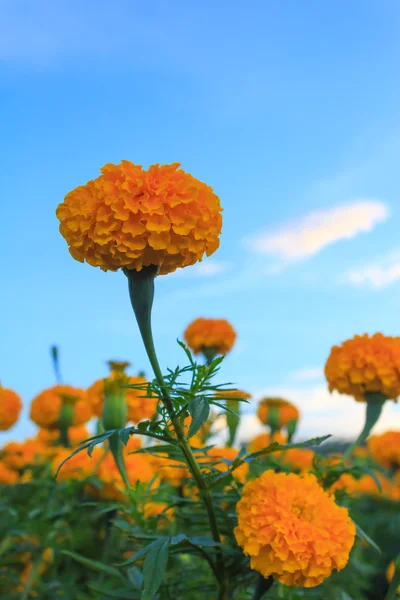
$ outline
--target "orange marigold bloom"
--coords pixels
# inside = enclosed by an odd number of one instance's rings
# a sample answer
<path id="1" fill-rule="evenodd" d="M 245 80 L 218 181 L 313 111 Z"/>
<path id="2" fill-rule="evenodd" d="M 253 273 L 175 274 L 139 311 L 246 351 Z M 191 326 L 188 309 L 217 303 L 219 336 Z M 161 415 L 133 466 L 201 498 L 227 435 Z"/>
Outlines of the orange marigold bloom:
<path id="1" fill-rule="evenodd" d="M 11 469 L 2 462 L 0 460 L 0 485 L 13 485 L 17 483 L 18 479 L 18 475 L 15 471 Z"/>
<path id="2" fill-rule="evenodd" d="M 174 509 L 170 507 L 167 503 L 154 501 L 149 501 L 145 503 L 143 511 L 144 518 L 147 519 L 158 517 L 157 526 L 158 529 L 163 529 L 168 526 L 174 517 Z"/>
<path id="3" fill-rule="evenodd" d="M 228 464 L 224 462 L 224 459 L 233 462 L 240 452 L 237 449 L 229 447 L 213 447 L 208 450 L 205 460 L 210 463 L 213 467 L 222 472 L 226 472 L 231 468 Z M 248 463 L 244 463 L 232 471 L 232 476 L 236 479 L 243 484 L 247 477 L 249 469 Z"/>
<path id="4" fill-rule="evenodd" d="M 391 582 L 394 576 L 395 572 L 395 563 L 396 562 L 392 561 L 387 568 L 386 572 L 386 576 L 389 583 Z M 400 594 L 400 584 L 397 589 L 397 593 Z"/>
<path id="5" fill-rule="evenodd" d="M 10 389 L 4 388 L 0 385 L 0 430 L 4 431 L 9 429 L 17 422 L 22 406 L 22 402 L 17 393 Z"/>
<path id="6" fill-rule="evenodd" d="M 287 465 L 292 469 L 300 471 L 309 470 L 313 466 L 313 462 L 315 454 L 312 450 L 304 448 L 292 448 L 287 450 L 286 450 L 279 453 L 279 458 Z"/>
<path id="7" fill-rule="evenodd" d="M 339 346 L 333 346 L 325 367 L 325 373 L 329 386 L 330 391 L 336 390 L 340 393 L 351 395 L 358 401 L 365 401 L 365 393 L 379 393 L 395 401 L 400 393 L 400 337 L 385 336 L 379 332 L 371 336 L 367 334 L 357 335 L 353 338 L 345 341 Z"/>
<path id="8" fill-rule="evenodd" d="M 108 500 L 125 500 L 125 486 L 119 471 L 111 454 L 108 454 L 104 461 L 100 465 L 97 475 L 103 484 L 103 487 L 99 490 L 98 494 L 100 498 Z M 150 457 L 145 454 L 131 454 L 124 457 L 126 470 L 129 482 L 132 486 L 137 482 L 148 483 L 155 477 L 156 473 Z"/>
<path id="9" fill-rule="evenodd" d="M 68 428 L 68 436 L 71 446 L 78 446 L 86 439 L 90 438 L 90 434 L 85 425 L 76 425 Z M 59 430 L 55 429 L 49 429 L 41 428 L 38 432 L 36 437 L 38 441 L 50 446 L 56 446 L 60 440 L 60 434 Z"/>
<path id="10" fill-rule="evenodd" d="M 234 531 L 238 543 L 242 548 L 245 554 L 250 555 L 250 567 L 267 577 L 271 575 L 281 583 L 288 586 L 313 587 L 318 585 L 335 570 L 340 570 L 347 564 L 356 533 L 355 526 L 349 517 L 347 509 L 337 506 L 331 496 L 323 490 L 314 476 L 310 474 L 302 476 L 293 474 L 277 473 L 269 469 L 258 478 L 250 481 L 244 486 L 241 498 L 237 505 L 238 525 Z"/>
<path id="11" fill-rule="evenodd" d="M 230 351 L 234 345 L 237 335 L 230 323 L 224 319 L 214 319 L 198 318 L 188 325 L 184 333 L 184 338 L 188 347 L 196 354 L 212 349 L 215 353 L 223 355 Z"/>
<path id="12" fill-rule="evenodd" d="M 357 479 L 350 474 L 345 473 L 330 487 L 330 492 L 334 492 L 338 490 L 345 490 L 347 494 L 353 497 L 357 497 L 361 495 L 379 496 L 389 498 L 393 498 L 393 489 L 394 489 L 390 480 L 379 473 L 375 473 L 376 478 L 375 478 L 368 474 L 366 474 Z M 376 479 L 379 481 L 381 488 L 380 492 Z"/>
<path id="13" fill-rule="evenodd" d="M 171 459 L 167 456 L 159 455 L 155 456 L 151 456 L 151 462 L 155 471 L 160 475 L 161 479 L 168 483 L 170 485 L 176 487 L 180 487 L 183 483 L 184 480 L 190 476 L 190 472 L 185 463 Z"/>
<path id="14" fill-rule="evenodd" d="M 91 458 L 88 454 L 86 450 L 79 452 L 66 461 L 59 471 L 57 477 L 57 481 L 63 481 L 71 479 L 82 481 L 86 479 L 92 475 L 97 473 L 101 466 L 104 458 L 105 450 L 97 445 L 94 449 Z M 61 463 L 71 455 L 71 449 L 61 448 L 53 459 L 52 463 L 53 473 L 55 474 Z"/>
<path id="15" fill-rule="evenodd" d="M 92 416 L 92 410 L 85 398 L 85 392 L 81 389 L 66 385 L 56 385 L 52 387 L 44 390 L 35 397 L 31 404 L 30 418 L 41 428 L 52 429 L 59 427 L 59 416 L 63 397 L 67 398 L 74 403 L 74 417 L 72 422 L 72 426 L 80 425 L 90 420 Z"/>
<path id="16" fill-rule="evenodd" d="M 247 451 L 250 453 L 256 452 L 264 449 L 269 446 L 272 442 L 276 442 L 281 445 L 287 444 L 287 437 L 280 432 L 275 432 L 272 440 L 269 432 L 264 432 L 254 437 L 247 445 Z"/>
<path id="17" fill-rule="evenodd" d="M 146 419 L 151 419 L 155 416 L 158 399 L 156 397 L 147 397 L 145 391 L 131 388 L 124 389 L 127 406 L 127 420 L 136 424 L 140 421 Z M 96 416 L 101 417 L 104 403 L 104 379 L 95 382 L 89 387 L 86 393 L 87 400 Z M 148 382 L 144 377 L 129 376 L 122 372 L 113 370 L 107 380 L 112 381 L 120 381 L 121 385 L 132 384 L 140 385 Z"/>
<path id="18" fill-rule="evenodd" d="M 209 186 L 182 170 L 179 163 L 168 165 L 151 165 L 148 170 L 123 159 L 119 165 L 107 164 L 101 170 L 102 175 L 83 186 L 78 187 L 67 194 L 63 203 L 58 206 L 56 213 L 60 223 L 60 232 L 66 240 L 71 254 L 76 260 L 98 266 L 104 271 L 122 268 L 139 271 L 145 266 L 155 265 L 160 268 L 160 274 L 165 274 L 200 261 L 205 253 L 208 257 L 218 248 L 222 222 L 220 201 Z"/>
<path id="19" fill-rule="evenodd" d="M 46 448 L 42 443 L 35 439 L 29 439 L 23 442 L 10 442 L 5 445 L 3 449 L 4 454 L 3 459 L 4 464 L 11 469 L 20 470 L 29 465 L 37 463 L 46 458 Z"/>
<path id="20" fill-rule="evenodd" d="M 261 422 L 270 426 L 270 419 L 276 420 L 276 425 L 279 429 L 287 426 L 290 421 L 298 421 L 300 415 L 298 409 L 293 404 L 286 400 L 281 398 L 266 397 L 261 400 L 258 407 L 257 414 Z"/>
<path id="21" fill-rule="evenodd" d="M 376 462 L 389 469 L 396 469 L 400 468 L 400 431 L 389 431 L 379 435 L 371 436 L 368 440 L 368 448 L 373 458 Z"/>

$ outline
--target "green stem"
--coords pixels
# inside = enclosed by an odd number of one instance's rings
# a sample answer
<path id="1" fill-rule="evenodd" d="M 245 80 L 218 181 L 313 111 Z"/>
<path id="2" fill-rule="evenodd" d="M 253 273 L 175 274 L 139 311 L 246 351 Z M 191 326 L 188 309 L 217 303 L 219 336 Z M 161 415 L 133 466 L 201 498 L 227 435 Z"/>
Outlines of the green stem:
<path id="1" fill-rule="evenodd" d="M 71 447 L 69 438 L 68 429 L 71 425 L 73 420 L 74 414 L 74 404 L 63 399 L 62 400 L 59 417 L 60 439 L 61 442 L 64 447 L 69 448 Z"/>
<path id="2" fill-rule="evenodd" d="M 154 266 L 144 267 L 141 271 L 123 270 L 128 279 L 130 299 L 147 354 L 162 395 L 162 400 L 167 410 L 175 431 L 182 451 L 185 457 L 190 470 L 197 484 L 207 512 L 213 539 L 217 542 L 221 542 L 217 519 L 210 491 L 202 475 L 200 467 L 197 463 L 189 443 L 185 435 L 183 426 L 175 412 L 169 391 L 165 383 L 155 350 L 151 322 L 151 313 L 154 296 L 154 280 L 159 269 Z M 226 600 L 228 592 L 223 554 L 221 548 L 217 546 L 216 553 L 216 563 L 218 575 L 219 591 L 217 600 Z"/>
<path id="3" fill-rule="evenodd" d="M 271 577 L 265 578 L 260 574 L 257 581 L 252 600 L 261 600 L 266 592 L 271 588 L 275 580 Z"/>
<path id="4" fill-rule="evenodd" d="M 130 491 L 130 483 L 127 475 L 123 453 L 123 445 L 121 440 L 117 432 L 108 439 L 110 449 L 114 459 L 115 463 L 122 478 L 125 486 L 128 492 Z"/>
<path id="5" fill-rule="evenodd" d="M 365 395 L 366 403 L 366 417 L 363 429 L 355 442 L 349 445 L 349 446 L 343 455 L 342 462 L 345 463 L 350 457 L 355 449 L 365 441 L 369 435 L 372 429 L 378 420 L 382 411 L 383 406 L 387 398 L 379 393 L 370 393 Z"/>

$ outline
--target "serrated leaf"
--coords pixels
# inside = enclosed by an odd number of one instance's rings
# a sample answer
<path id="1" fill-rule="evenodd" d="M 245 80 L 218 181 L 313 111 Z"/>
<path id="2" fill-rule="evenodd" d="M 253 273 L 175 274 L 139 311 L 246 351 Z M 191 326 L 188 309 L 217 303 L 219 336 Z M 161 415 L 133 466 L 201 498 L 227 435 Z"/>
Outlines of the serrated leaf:
<path id="1" fill-rule="evenodd" d="M 190 425 L 188 434 L 188 438 L 190 438 L 197 433 L 207 420 L 210 411 L 209 400 L 204 396 L 198 396 L 190 401 L 188 405 L 188 410 L 192 418 Z"/>
<path id="2" fill-rule="evenodd" d="M 163 538 L 158 538 L 156 539 L 146 546 L 140 549 L 131 557 L 127 560 L 122 563 L 118 563 L 118 566 L 127 566 L 132 564 L 138 560 L 140 558 L 145 555 L 154 547 L 160 544 L 160 540 L 165 541 L 170 539 L 169 537 L 165 537 Z"/>
<path id="3" fill-rule="evenodd" d="M 147 553 L 143 568 L 144 589 L 142 595 L 141 600 L 153 600 L 153 597 L 158 590 L 163 580 L 168 561 L 169 545 L 170 538 L 162 540 L 157 540 L 157 544 L 153 546 L 151 550 Z"/>
<path id="4" fill-rule="evenodd" d="M 114 576 L 120 579 L 125 580 L 124 576 L 121 573 L 117 568 L 111 566 L 95 560 L 89 559 L 77 553 L 65 550 L 62 550 L 61 553 L 72 558 L 84 566 L 88 568 L 96 571 L 105 573 L 109 575 Z"/>
<path id="5" fill-rule="evenodd" d="M 108 431 L 91 442 L 88 447 L 88 454 L 91 458 L 94 449 L 96 446 L 110 438 L 114 434 L 116 430 L 110 430 Z"/>
<path id="6" fill-rule="evenodd" d="M 178 339 L 177 338 L 177 342 L 179 346 L 183 349 L 187 357 L 190 362 L 191 366 L 194 366 L 195 364 L 193 360 L 193 358 L 189 349 L 185 344 Z"/>
<path id="7" fill-rule="evenodd" d="M 123 444 L 126 446 L 130 438 L 130 434 L 132 429 L 131 427 L 129 427 L 122 429 L 118 430 L 118 434 Z"/>

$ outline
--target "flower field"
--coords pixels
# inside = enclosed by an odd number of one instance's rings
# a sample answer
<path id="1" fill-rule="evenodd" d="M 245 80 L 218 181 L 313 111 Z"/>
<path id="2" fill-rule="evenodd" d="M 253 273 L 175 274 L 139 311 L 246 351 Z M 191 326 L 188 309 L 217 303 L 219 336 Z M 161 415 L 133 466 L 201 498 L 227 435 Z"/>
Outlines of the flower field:
<path id="1" fill-rule="evenodd" d="M 303 408 L 281 397 L 254 398 L 240 387 L 240 372 L 233 386 L 224 379 L 224 357 L 235 345 L 238 333 L 226 319 L 197 318 L 183 332 L 177 331 L 184 366 L 161 371 L 153 336 L 151 317 L 153 302 L 157 302 L 157 280 L 180 268 L 187 268 L 218 250 L 222 225 L 222 206 L 212 188 L 182 170 L 179 164 L 153 165 L 148 169 L 124 161 L 103 166 L 100 176 L 68 193 L 56 211 L 70 254 L 75 260 L 126 276 L 133 312 L 149 361 L 147 378 L 142 372 L 133 373 L 129 362 L 108 361 L 109 375 L 83 390 L 61 380 L 58 348 L 51 348 L 55 383 L 30 400 L 30 418 L 37 428 L 36 435 L 26 440 L 3 443 L 0 450 L 0 588 L 2 600 L 52 599 L 75 600 L 227 600 L 294 599 L 347 600 L 394 600 L 400 588 L 400 431 L 373 434 L 385 402 L 396 402 L 400 392 L 400 338 L 381 335 L 357 335 L 327 349 L 326 386 L 365 405 L 365 421 L 354 425 L 360 434 L 353 444 L 343 444 L 322 430 L 319 437 L 304 441 L 297 436 Z M 6 388 L 7 373 L 1 374 L 5 386 L 0 386 L 0 431 L 9 431 L 19 420 L 22 403 L 17 391 Z M 263 432 L 244 445 L 237 434 L 244 408 L 253 401 Z"/>

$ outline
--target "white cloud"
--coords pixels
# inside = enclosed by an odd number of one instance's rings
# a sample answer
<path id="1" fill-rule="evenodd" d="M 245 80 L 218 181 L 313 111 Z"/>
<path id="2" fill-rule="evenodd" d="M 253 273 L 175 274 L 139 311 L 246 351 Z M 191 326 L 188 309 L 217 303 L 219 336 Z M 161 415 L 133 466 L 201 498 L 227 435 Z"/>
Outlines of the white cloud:
<path id="1" fill-rule="evenodd" d="M 213 260 L 207 260 L 207 259 L 189 268 L 185 269 L 178 269 L 172 274 L 180 277 L 200 277 L 204 278 L 213 277 L 227 272 L 230 267 L 229 263 Z"/>
<path id="2" fill-rule="evenodd" d="M 319 367 L 313 367 L 307 368 L 299 369 L 289 373 L 289 379 L 293 381 L 300 382 L 308 382 L 318 380 L 323 376 L 323 370 Z"/>
<path id="3" fill-rule="evenodd" d="M 248 240 L 248 244 L 255 252 L 266 255 L 274 255 L 286 262 L 292 262 L 304 259 L 316 254 L 325 247 L 339 240 L 352 238 L 361 233 L 370 231 L 379 223 L 387 219 L 389 215 L 389 210 L 383 202 L 373 199 L 361 199 L 347 204 L 335 206 L 330 208 L 313 211 L 299 220 L 282 225 L 276 232 L 269 231 L 258 235 Z"/>
<path id="4" fill-rule="evenodd" d="M 400 279 L 400 249 L 380 259 L 350 270 L 341 278 L 341 283 L 349 283 L 356 286 L 369 286 L 377 288 L 385 287 Z"/>

